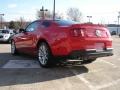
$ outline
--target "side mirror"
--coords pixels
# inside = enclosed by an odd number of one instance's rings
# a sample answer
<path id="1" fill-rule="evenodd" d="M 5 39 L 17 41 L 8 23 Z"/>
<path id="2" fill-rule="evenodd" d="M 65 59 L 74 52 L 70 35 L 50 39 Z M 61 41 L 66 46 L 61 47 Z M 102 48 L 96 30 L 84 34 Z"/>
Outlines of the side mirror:
<path id="1" fill-rule="evenodd" d="M 20 33 L 25 32 L 25 29 L 21 29 L 23 28 L 19 29 L 19 31 Z"/>

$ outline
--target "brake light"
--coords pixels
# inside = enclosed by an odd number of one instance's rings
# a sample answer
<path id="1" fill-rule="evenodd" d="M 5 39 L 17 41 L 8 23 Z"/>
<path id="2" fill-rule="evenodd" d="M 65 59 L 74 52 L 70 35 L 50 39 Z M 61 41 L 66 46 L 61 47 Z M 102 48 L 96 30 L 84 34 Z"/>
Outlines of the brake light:
<path id="1" fill-rule="evenodd" d="M 79 37 L 84 37 L 85 35 L 85 34 L 83 29 L 73 29 L 71 35 L 72 33 L 72 36 L 77 37 L 81 36 Z"/>

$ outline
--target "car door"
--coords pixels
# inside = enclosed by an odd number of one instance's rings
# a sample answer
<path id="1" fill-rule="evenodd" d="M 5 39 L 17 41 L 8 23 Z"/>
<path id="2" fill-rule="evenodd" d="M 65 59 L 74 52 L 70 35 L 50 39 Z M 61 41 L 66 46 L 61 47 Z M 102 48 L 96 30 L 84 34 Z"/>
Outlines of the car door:
<path id="1" fill-rule="evenodd" d="M 34 50 L 36 38 L 37 37 L 35 31 L 36 31 L 39 24 L 39 22 L 37 21 L 35 22 L 34 22 L 28 25 L 26 29 L 25 28 L 25 32 L 21 33 L 19 36 L 19 43 L 20 51 L 24 52 L 25 53 L 34 53 Z"/>

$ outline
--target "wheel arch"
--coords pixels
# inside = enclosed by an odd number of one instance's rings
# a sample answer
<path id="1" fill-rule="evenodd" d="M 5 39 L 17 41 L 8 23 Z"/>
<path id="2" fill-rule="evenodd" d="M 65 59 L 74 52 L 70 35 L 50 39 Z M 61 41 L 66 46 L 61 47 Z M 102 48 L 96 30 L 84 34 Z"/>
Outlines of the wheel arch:
<path id="1" fill-rule="evenodd" d="M 47 41 L 48 40 L 46 40 L 42 38 L 43 39 L 39 39 L 37 43 L 37 46 L 36 47 L 38 48 L 40 43 L 43 42 L 47 44 L 52 54 L 52 51 L 50 45 Z"/>

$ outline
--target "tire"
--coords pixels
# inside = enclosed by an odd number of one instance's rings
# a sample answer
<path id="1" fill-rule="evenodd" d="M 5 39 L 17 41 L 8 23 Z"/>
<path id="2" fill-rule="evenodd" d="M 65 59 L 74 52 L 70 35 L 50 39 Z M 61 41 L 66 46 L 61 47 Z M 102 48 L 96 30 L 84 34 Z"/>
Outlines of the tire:
<path id="1" fill-rule="evenodd" d="M 40 64 L 40 66 L 48 68 L 46 67 L 49 67 L 53 65 L 52 58 L 52 54 L 50 49 L 48 45 L 49 44 L 47 44 L 44 42 L 43 42 L 39 44 L 38 51 L 38 60 Z"/>
<path id="2" fill-rule="evenodd" d="M 15 44 L 15 42 L 13 41 L 11 41 L 11 54 L 14 55 L 18 54 Z"/>
<path id="3" fill-rule="evenodd" d="M 10 39 L 6 42 L 10 44 L 11 43 L 11 39 Z"/>

